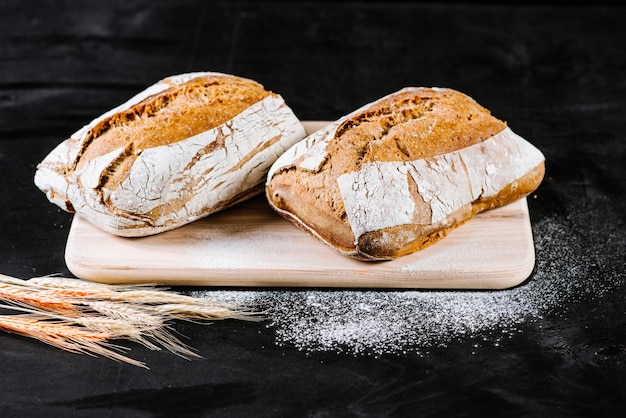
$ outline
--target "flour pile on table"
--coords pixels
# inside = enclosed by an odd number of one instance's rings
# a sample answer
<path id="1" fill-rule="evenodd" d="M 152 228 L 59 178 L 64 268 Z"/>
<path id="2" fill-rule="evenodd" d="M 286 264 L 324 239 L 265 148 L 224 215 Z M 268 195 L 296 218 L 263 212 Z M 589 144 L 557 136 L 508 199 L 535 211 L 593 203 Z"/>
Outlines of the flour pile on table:
<path id="1" fill-rule="evenodd" d="M 585 250 L 585 244 L 559 219 L 546 219 L 535 224 L 536 270 L 528 281 L 512 289 L 497 291 L 424 291 L 337 290 L 199 291 L 193 295 L 246 304 L 253 304 L 269 310 L 267 326 L 275 331 L 277 344 L 293 346 L 305 352 L 326 351 L 369 355 L 398 354 L 410 352 L 427 353 L 430 349 L 447 345 L 451 341 L 466 339 L 476 347 L 483 345 L 500 345 L 504 340 L 521 332 L 520 325 L 536 320 L 547 314 L 558 314 L 569 301 L 575 303 L 579 297 L 598 297 L 616 286 L 620 277 L 598 275 L 593 255 Z"/>

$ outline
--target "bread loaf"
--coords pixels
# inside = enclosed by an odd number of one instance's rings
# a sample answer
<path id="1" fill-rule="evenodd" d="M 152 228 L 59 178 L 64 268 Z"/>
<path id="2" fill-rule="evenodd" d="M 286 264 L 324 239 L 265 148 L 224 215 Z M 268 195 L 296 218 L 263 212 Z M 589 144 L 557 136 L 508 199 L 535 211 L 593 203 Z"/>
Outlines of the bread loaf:
<path id="1" fill-rule="evenodd" d="M 255 81 L 221 73 L 199 72 L 168 77 L 149 87 L 126 102 L 97 118 L 57 146 L 38 166 L 34 182 L 47 196 L 49 200 L 67 211 L 77 213 L 101 229 L 120 236 L 145 236 L 175 228 L 230 206 L 263 191 L 263 184 L 270 166 L 281 153 L 305 136 L 304 127 L 279 95 L 266 90 Z"/>
<path id="2" fill-rule="evenodd" d="M 270 168 L 266 185 L 266 196 L 272 207 L 285 218 L 345 255 L 362 260 L 387 260 L 418 251 L 445 237 L 447 233 L 470 219 L 478 212 L 510 203 L 527 195 L 538 187 L 544 175 L 544 157 L 541 152 L 468 96 L 452 89 L 409 87 L 370 103 L 303 139 L 284 153 Z"/>

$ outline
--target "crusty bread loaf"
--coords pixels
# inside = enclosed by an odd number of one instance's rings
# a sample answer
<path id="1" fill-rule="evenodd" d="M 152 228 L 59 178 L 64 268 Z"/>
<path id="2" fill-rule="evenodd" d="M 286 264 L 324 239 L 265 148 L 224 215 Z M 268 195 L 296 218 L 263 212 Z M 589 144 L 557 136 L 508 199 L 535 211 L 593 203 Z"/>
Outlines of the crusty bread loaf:
<path id="1" fill-rule="evenodd" d="M 38 165 L 34 183 L 47 194 L 48 199 L 65 210 L 77 213 L 105 231 L 122 236 L 145 236 L 175 228 L 232 205 L 262 191 L 268 169 L 279 155 L 306 135 L 303 126 L 279 95 L 266 90 L 255 81 L 221 73 L 199 72 L 168 77 L 149 87 L 125 103 L 100 116 L 61 143 Z"/>
<path id="2" fill-rule="evenodd" d="M 391 94 L 359 109 L 307 137 L 286 151 L 271 167 L 266 184 L 266 197 L 277 212 L 317 238 L 346 255 L 363 260 L 388 260 L 417 251 L 441 239 L 451 230 L 472 218 L 478 212 L 512 202 L 527 195 L 537 188 L 544 176 L 544 156 L 538 149 L 511 131 L 505 122 L 498 119 L 468 96 L 452 89 L 410 87 Z"/>

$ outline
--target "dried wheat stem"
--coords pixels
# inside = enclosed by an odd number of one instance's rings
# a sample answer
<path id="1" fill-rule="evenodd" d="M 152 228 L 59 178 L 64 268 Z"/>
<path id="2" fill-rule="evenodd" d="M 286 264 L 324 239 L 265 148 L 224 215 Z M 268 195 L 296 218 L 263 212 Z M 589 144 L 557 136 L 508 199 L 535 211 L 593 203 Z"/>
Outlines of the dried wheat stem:
<path id="1" fill-rule="evenodd" d="M 84 292 L 83 297 L 87 299 L 105 299 L 111 301 L 122 301 L 126 303 L 145 306 L 170 304 L 176 305 L 180 312 L 187 312 L 187 315 L 174 315 L 178 319 L 233 319 L 257 321 L 262 319 L 262 313 L 248 310 L 242 307 L 220 301 L 216 301 L 204 298 L 196 298 L 163 289 L 156 289 L 151 285 L 147 284 L 127 285 L 111 285 L 66 278 L 41 277 L 28 280 L 44 288 L 65 289 L 72 289 L 77 288 Z M 189 305 L 188 309 L 182 309 L 183 305 Z M 169 309 L 170 312 L 175 313 L 177 309 Z M 215 314 L 206 314 L 214 309 Z M 195 311 L 199 312 L 197 316 L 191 314 Z M 168 309 L 162 309 L 162 312 L 166 313 Z"/>
<path id="2" fill-rule="evenodd" d="M 109 318 L 113 318 L 122 320 L 139 325 L 149 327 L 161 327 L 165 326 L 166 318 L 153 315 L 151 307 L 150 309 L 132 304 L 97 300 L 99 301 L 86 301 L 85 306 L 94 311 Z"/>
<path id="3" fill-rule="evenodd" d="M 0 299 L 16 304 L 34 306 L 47 311 L 53 311 L 62 312 L 68 314 L 76 310 L 76 309 L 72 303 L 52 297 L 47 297 L 47 295 L 42 295 L 32 288 L 13 285 L 9 285 L 5 283 L 0 283 Z"/>
<path id="4" fill-rule="evenodd" d="M 70 352 L 94 355 L 99 355 L 116 360 L 121 361 L 137 366 L 147 368 L 144 363 L 131 359 L 107 347 L 117 347 L 105 343 L 110 336 L 105 333 L 86 329 L 51 320 L 47 317 L 30 314 L 23 314 L 19 315 L 0 315 L 0 329 L 24 336 L 34 338 L 56 347 Z"/>
<path id="5" fill-rule="evenodd" d="M 164 316 L 148 313 L 148 309 L 143 309 L 118 303 L 104 302 L 90 302 L 88 307 L 105 316 L 78 318 L 77 320 L 81 325 L 95 329 L 105 329 L 116 338 L 126 338 L 139 343 L 153 350 L 160 350 L 160 346 L 164 347 L 169 351 L 183 357 L 200 357 L 172 334 Z M 123 328 L 132 324 L 133 329 Z"/>
<path id="6" fill-rule="evenodd" d="M 259 320 L 262 318 L 256 315 L 256 317 L 249 313 L 243 313 L 219 306 L 205 305 L 200 304 L 196 305 L 195 304 L 166 304 L 154 306 L 154 311 L 159 314 L 177 319 L 186 320 L 210 320 L 233 319 Z"/>
<path id="7" fill-rule="evenodd" d="M 155 286 L 152 284 L 131 284 L 127 285 L 123 284 L 107 284 L 57 276 L 45 276 L 28 279 L 27 283 L 43 287 L 62 289 L 66 288 L 75 289 L 80 289 L 99 290 L 103 291 L 107 290 L 112 291 L 120 291 L 128 289 L 134 289 L 147 287 L 151 288 Z"/>
<path id="8" fill-rule="evenodd" d="M 122 320 L 99 317 L 90 317 L 80 317 L 75 319 L 76 323 L 86 328 L 109 335 L 109 339 L 125 339 L 139 343 L 152 350 L 160 351 L 161 349 L 158 344 L 152 342 L 151 340 L 161 343 L 161 340 L 168 342 L 167 333 L 161 329 L 152 327 L 148 328 L 139 327 L 134 324 Z M 173 345 L 170 351 L 177 353 L 179 351 L 187 353 L 186 346 L 177 351 Z"/>
<path id="9" fill-rule="evenodd" d="M 163 347 L 175 354 L 185 358 L 200 356 L 173 335 L 169 322 L 176 319 L 191 320 L 209 320 L 228 319 L 261 320 L 260 313 L 250 311 L 234 305 L 180 294 L 150 284 L 110 285 L 67 278 L 46 276 L 25 281 L 0 274 L 0 300 L 9 304 L 0 307 L 27 313 L 18 315 L 0 315 L 0 330 L 31 337 L 71 352 L 105 356 L 120 361 L 147 368 L 145 364 L 129 358 L 112 349 L 121 347 L 106 342 L 112 339 L 124 339 L 139 343 L 153 350 L 159 350 Z"/>

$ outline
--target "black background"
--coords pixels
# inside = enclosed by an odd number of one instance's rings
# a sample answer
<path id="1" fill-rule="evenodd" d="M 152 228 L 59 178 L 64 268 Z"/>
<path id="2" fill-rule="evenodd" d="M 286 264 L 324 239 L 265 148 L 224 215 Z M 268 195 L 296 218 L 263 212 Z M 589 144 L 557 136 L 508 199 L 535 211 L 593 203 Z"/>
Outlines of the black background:
<path id="1" fill-rule="evenodd" d="M 538 266 L 573 255 L 589 262 L 585 272 L 591 281 L 611 280 L 616 284 L 600 298 L 576 297 L 560 315 L 549 315 L 521 326 L 521 334 L 504 346 L 472 352 L 461 340 L 427 354 L 385 355 L 376 357 L 331 353 L 303 353 L 292 346 L 275 344 L 273 332 L 261 323 L 222 321 L 208 326 L 183 323 L 176 327 L 205 358 L 191 361 L 133 346 L 132 356 L 149 364 L 149 371 L 105 359 L 66 353 L 33 340 L 9 334 L 0 335 L 0 416 L 308 416 L 312 417 L 339 416 L 624 416 L 626 409 L 625 193 L 626 189 L 626 9 L 599 4 L 560 6 L 548 3 L 290 2 L 112 1 L 2 1 L 0 9 L 0 273 L 25 279 L 55 273 L 70 275 L 63 261 L 64 247 L 72 217 L 50 204 L 32 182 L 36 164 L 59 142 L 98 115 L 165 76 L 192 71 L 218 71 L 248 77 L 281 94 L 301 120 L 332 120 L 370 101 L 409 85 L 452 87 L 470 95 L 543 151 L 547 159 L 546 178 L 529 204 L 533 228 L 546 219 L 560 219 L 577 245 L 537 254 Z M 560 267 L 553 275 L 568 275 L 567 266 Z"/>

